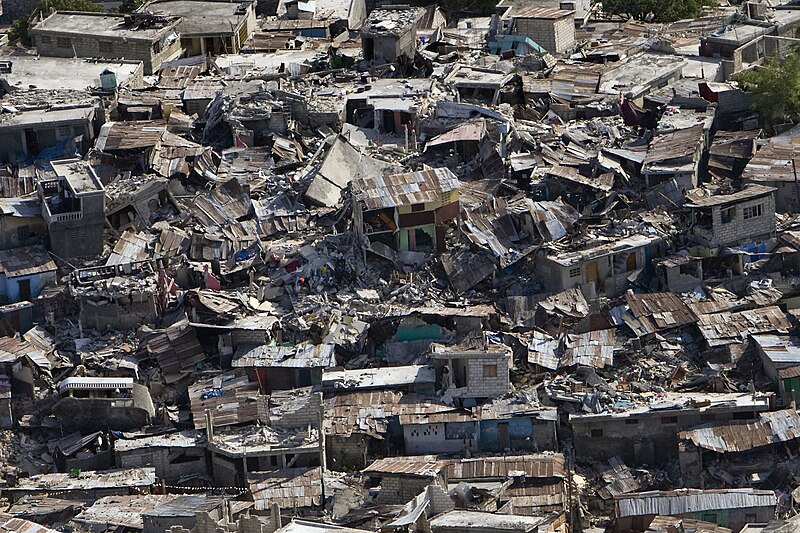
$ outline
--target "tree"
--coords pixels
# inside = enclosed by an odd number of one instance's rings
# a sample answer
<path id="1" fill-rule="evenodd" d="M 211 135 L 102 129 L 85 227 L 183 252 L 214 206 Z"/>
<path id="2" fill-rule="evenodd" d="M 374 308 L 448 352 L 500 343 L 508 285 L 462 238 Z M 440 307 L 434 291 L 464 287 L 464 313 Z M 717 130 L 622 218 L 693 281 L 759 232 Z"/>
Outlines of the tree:
<path id="1" fill-rule="evenodd" d="M 13 21 L 9 34 L 9 39 L 13 42 L 20 42 L 26 45 L 30 45 L 31 43 L 28 33 L 31 21 L 37 19 L 40 15 L 45 16 L 53 10 L 68 11 L 102 12 L 104 9 L 102 5 L 90 0 L 39 0 L 37 5 L 28 17 Z"/>
<path id="2" fill-rule="evenodd" d="M 782 62 L 771 58 L 762 66 L 739 74 L 735 79 L 742 84 L 754 97 L 754 108 L 769 125 L 780 122 L 789 121 L 794 123 L 800 121 L 800 50 L 793 48 Z"/>
<path id="3" fill-rule="evenodd" d="M 118 8 L 119 12 L 124 13 L 130 13 L 136 10 L 144 4 L 144 0 L 123 0 Z"/>
<path id="4" fill-rule="evenodd" d="M 696 17 L 700 14 L 702 7 L 709 4 L 709 0 L 604 0 L 603 9 L 606 13 L 619 14 L 624 14 L 638 20 L 650 20 L 654 22 L 672 22 L 677 20 Z"/>

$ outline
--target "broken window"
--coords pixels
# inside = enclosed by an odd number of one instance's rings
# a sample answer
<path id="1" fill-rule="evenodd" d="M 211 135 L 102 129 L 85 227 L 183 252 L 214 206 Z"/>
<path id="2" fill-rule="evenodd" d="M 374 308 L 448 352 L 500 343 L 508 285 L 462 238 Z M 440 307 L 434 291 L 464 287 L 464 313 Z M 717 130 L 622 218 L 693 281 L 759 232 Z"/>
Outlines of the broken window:
<path id="1" fill-rule="evenodd" d="M 603 429 L 592 429 L 591 432 L 591 437 L 596 438 L 601 438 L 604 436 Z"/>
<path id="2" fill-rule="evenodd" d="M 569 277 L 572 278 L 576 278 L 581 276 L 581 267 L 579 266 L 580 267 L 575 267 L 570 269 L 569 272 Z"/>
<path id="3" fill-rule="evenodd" d="M 420 212 L 425 210 L 425 204 L 423 203 L 416 203 L 418 204 L 413 204 L 411 207 L 412 212 Z"/>
<path id="4" fill-rule="evenodd" d="M 743 208 L 743 219 L 745 220 L 762 216 L 763 214 L 763 204 L 755 204 L 757 205 L 748 206 Z"/>
<path id="5" fill-rule="evenodd" d="M 721 221 L 723 224 L 732 222 L 736 216 L 736 210 L 735 206 L 726 209 L 722 209 L 720 213 Z"/>
<path id="6" fill-rule="evenodd" d="M 484 364 L 483 367 L 483 377 L 488 378 L 497 378 L 497 364 Z"/>
<path id="7" fill-rule="evenodd" d="M 665 417 L 661 417 L 661 424 L 666 425 L 677 424 L 677 416 L 663 416 Z"/>

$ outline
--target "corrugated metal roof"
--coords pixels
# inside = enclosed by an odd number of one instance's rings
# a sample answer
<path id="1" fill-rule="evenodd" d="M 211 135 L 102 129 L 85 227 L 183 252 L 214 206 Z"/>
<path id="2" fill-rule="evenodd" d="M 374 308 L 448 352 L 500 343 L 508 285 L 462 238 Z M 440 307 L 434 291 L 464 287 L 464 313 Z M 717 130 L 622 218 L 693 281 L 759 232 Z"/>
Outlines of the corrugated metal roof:
<path id="1" fill-rule="evenodd" d="M 98 525 L 103 527 L 112 526 L 122 527 L 128 529 L 143 529 L 143 514 L 159 505 L 176 497 L 175 495 L 136 495 L 132 496 L 108 496 L 99 499 L 72 520 L 76 522 L 88 525 Z"/>
<path id="2" fill-rule="evenodd" d="M 38 245 L 37 246 L 25 247 L 6 250 L 0 250 L 0 268 L 8 278 L 15 277 L 26 276 L 56 271 L 57 267 L 44 246 Z"/>
<path id="3" fill-rule="evenodd" d="M 566 349 L 560 367 L 566 367 L 576 365 L 582 365 L 600 368 L 613 365 L 613 358 L 615 343 L 615 329 L 598 330 L 576 335 L 568 335 L 565 343 Z"/>
<path id="4" fill-rule="evenodd" d="M 699 208 L 723 205 L 750 200 L 761 196 L 765 196 L 774 193 L 775 188 L 756 184 L 747 186 L 742 190 L 730 194 L 720 195 L 714 195 L 693 200 L 685 204 L 684 207 L 691 208 Z"/>
<path id="5" fill-rule="evenodd" d="M 134 468 L 130 469 L 113 470 L 100 472 L 91 471 L 83 472 L 74 477 L 68 473 L 54 473 L 42 474 L 20 479 L 15 487 L 10 487 L 6 490 L 15 492 L 38 491 L 60 491 L 104 489 L 126 487 L 150 487 L 156 482 L 155 468 Z"/>
<path id="6" fill-rule="evenodd" d="M 273 346 L 263 345 L 259 346 L 241 345 L 237 350 L 233 358 L 232 365 L 235 368 L 266 367 L 299 368 L 327 368 L 335 365 L 335 346 L 331 344 L 322 344 L 318 345 L 308 344 L 300 344 L 291 346 Z"/>
<path id="7" fill-rule="evenodd" d="M 623 495 L 616 497 L 616 517 L 642 516 L 649 515 L 679 515 L 704 511 L 727 509 L 737 509 L 761 507 L 776 507 L 776 497 L 772 491 L 751 489 L 706 490 L 683 489 L 674 491 L 655 491 Z"/>
<path id="8" fill-rule="evenodd" d="M 205 411 L 210 410 L 214 426 L 224 426 L 254 421 L 259 419 L 268 420 L 268 397 L 260 394 L 258 384 L 249 382 L 247 376 L 236 377 L 232 374 L 227 374 L 210 379 L 196 382 L 189 387 L 188 391 L 194 424 L 196 429 L 204 429 L 206 425 Z"/>
<path id="9" fill-rule="evenodd" d="M 553 19 L 554 20 L 573 15 L 576 11 L 549 7 L 541 7 L 534 5 L 529 5 L 527 6 L 513 9 L 511 14 L 513 18 Z"/>
<path id="10" fill-rule="evenodd" d="M 732 452 L 741 452 L 768 445 L 793 440 L 800 438 L 800 417 L 795 410 L 785 410 L 781 411 L 761 413 L 759 419 L 752 421 L 737 421 L 708 425 L 681 432 L 679 438 L 691 440 L 696 446 L 721 453 Z"/>
<path id="11" fill-rule="evenodd" d="M 449 460 L 441 460 L 436 456 L 429 455 L 425 456 L 389 457 L 381 459 L 375 461 L 361 472 L 368 474 L 405 475 L 417 477 L 435 477 L 441 473 L 449 464 Z"/>
<path id="12" fill-rule="evenodd" d="M 363 177 L 358 179 L 358 185 L 362 199 L 368 209 L 377 209 L 425 203 L 439 203 L 442 199 L 442 195 L 460 189 L 460 183 L 457 177 L 446 167 L 387 176 Z"/>
<path id="13" fill-rule="evenodd" d="M 559 453 L 543 453 L 541 454 L 531 454 L 463 459 L 450 463 L 447 467 L 447 474 L 448 480 L 454 480 L 505 479 L 518 472 L 523 472 L 525 477 L 534 478 L 549 478 L 554 477 L 563 478 L 565 474 L 564 455 Z"/>
<path id="14" fill-rule="evenodd" d="M 27 520 L 19 518 L 12 518 L 0 524 L 0 532 L 17 533 L 57 533 L 57 531 Z"/>
<path id="15" fill-rule="evenodd" d="M 698 326 L 706 342 L 711 346 L 717 346 L 742 342 L 749 334 L 770 332 L 787 333 L 792 326 L 783 312 L 778 306 L 762 307 L 762 308 L 731 313 L 703 314 L 698 316 Z"/>
<path id="16" fill-rule="evenodd" d="M 248 485 L 255 501 L 255 510 L 267 510 L 272 502 L 277 503 L 281 509 L 291 508 L 314 507 L 321 505 L 323 489 L 322 482 L 322 471 L 320 467 L 307 469 L 303 468 L 291 468 L 262 472 L 252 472 L 248 474 Z"/>
<path id="17" fill-rule="evenodd" d="M 638 336 L 670 329 L 694 323 L 697 321 L 697 317 L 679 297 L 673 293 L 663 292 L 664 293 L 626 294 L 626 302 L 630 309 L 630 314 L 622 317 Z"/>

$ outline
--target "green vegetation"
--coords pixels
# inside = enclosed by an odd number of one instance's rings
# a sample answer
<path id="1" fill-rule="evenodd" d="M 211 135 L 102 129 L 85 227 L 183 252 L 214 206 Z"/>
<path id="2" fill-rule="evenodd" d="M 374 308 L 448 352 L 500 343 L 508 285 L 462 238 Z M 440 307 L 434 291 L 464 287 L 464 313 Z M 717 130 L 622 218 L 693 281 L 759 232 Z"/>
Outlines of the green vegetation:
<path id="1" fill-rule="evenodd" d="M 603 0 L 603 9 L 606 13 L 617 14 L 624 14 L 638 20 L 650 20 L 654 22 L 670 22 L 682 19 L 698 17 L 703 6 L 709 5 L 709 0 Z"/>
<path id="2" fill-rule="evenodd" d="M 28 18 L 15 20 L 12 25 L 9 35 L 9 39 L 13 42 L 20 42 L 26 45 L 30 45 L 31 43 L 28 33 L 31 20 L 35 20 L 39 17 L 40 13 L 45 16 L 53 10 L 68 11 L 76 11 L 99 12 L 103 11 L 103 6 L 91 0 L 39 0 L 39 2 Z"/>
<path id="3" fill-rule="evenodd" d="M 800 50 L 794 48 L 782 62 L 771 58 L 762 66 L 738 75 L 735 80 L 742 83 L 745 87 L 754 97 L 754 108 L 765 121 L 769 125 L 787 121 L 795 123 L 800 122 Z"/>

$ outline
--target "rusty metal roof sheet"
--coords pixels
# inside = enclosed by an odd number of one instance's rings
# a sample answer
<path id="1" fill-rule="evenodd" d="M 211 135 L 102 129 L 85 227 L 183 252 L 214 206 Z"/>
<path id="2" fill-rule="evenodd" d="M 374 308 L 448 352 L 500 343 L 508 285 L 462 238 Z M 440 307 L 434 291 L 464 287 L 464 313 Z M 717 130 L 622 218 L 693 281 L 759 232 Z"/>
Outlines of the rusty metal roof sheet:
<path id="1" fill-rule="evenodd" d="M 615 329 L 610 329 L 593 331 L 582 334 L 571 334 L 567 336 L 565 343 L 565 350 L 560 366 L 565 367 L 576 365 L 583 365 L 595 368 L 600 368 L 613 365 L 613 358 L 615 343 Z"/>
<path id="2" fill-rule="evenodd" d="M 6 250 L 0 250 L 0 268 L 5 274 L 7 278 L 25 276 L 50 272 L 55 272 L 57 268 L 51 256 L 43 246 L 37 245 L 38 246 L 25 247 Z"/>
<path id="3" fill-rule="evenodd" d="M 175 495 L 135 495 L 133 496 L 108 496 L 99 499 L 74 518 L 73 521 L 89 526 L 93 525 L 106 527 L 113 526 L 139 530 L 143 530 L 143 514 L 161 504 L 175 498 Z"/>
<path id="4" fill-rule="evenodd" d="M 685 204 L 686 208 L 702 208 L 735 203 L 744 201 L 772 194 L 776 189 L 772 187 L 754 184 L 756 185 L 750 185 L 739 191 L 730 194 L 722 195 L 714 195 L 694 200 Z"/>
<path id="5" fill-rule="evenodd" d="M 5 521 L 0 524 L 0 533 L 57 533 L 56 531 L 31 521 L 20 518 L 12 518 Z"/>
<path id="6" fill-rule="evenodd" d="M 679 515 L 711 510 L 753 508 L 762 507 L 776 507 L 776 497 L 774 491 L 745 488 L 743 489 L 709 490 L 683 489 L 672 491 L 654 491 L 622 495 L 615 498 L 616 516 L 621 517 L 653 515 Z"/>
<path id="7" fill-rule="evenodd" d="M 433 478 L 443 472 L 449 463 L 449 460 L 442 460 L 433 455 L 428 455 L 424 456 L 389 457 L 376 460 L 361 472 L 366 474 L 389 475 L 403 475 L 417 477 Z"/>
<path id="8" fill-rule="evenodd" d="M 758 419 L 753 421 L 734 421 L 716 424 L 710 424 L 684 431 L 680 433 L 680 439 L 689 439 L 698 447 L 721 453 L 732 452 L 741 452 L 772 444 L 794 440 L 800 438 L 800 416 L 793 408 L 781 411 L 761 413 Z"/>
<path id="9" fill-rule="evenodd" d="M 555 20 L 569 16 L 574 15 L 575 11 L 549 7 L 541 7 L 534 5 L 529 5 L 519 8 L 513 8 L 511 15 L 514 18 L 550 19 L 551 20 Z"/>
<path id="10" fill-rule="evenodd" d="M 267 510 L 272 502 L 277 503 L 282 509 L 291 508 L 314 507 L 321 505 L 323 492 L 321 467 L 314 468 L 291 468 L 269 471 L 249 473 L 247 481 L 255 502 L 255 510 Z"/>
<path id="11" fill-rule="evenodd" d="M 238 377 L 231 374 L 225 374 L 211 379 L 199 381 L 191 385 L 188 391 L 194 424 L 196 429 L 204 429 L 206 425 L 205 411 L 210 410 L 214 426 L 223 426 L 249 422 L 260 419 L 268 420 L 268 397 L 260 394 L 258 384 L 249 382 L 247 376 Z"/>
<path id="12" fill-rule="evenodd" d="M 641 336 L 659 331 L 675 328 L 697 322 L 697 317 L 679 297 L 673 293 L 663 292 L 662 293 L 626 294 L 626 302 L 630 309 L 629 313 L 623 314 L 623 319 L 637 335 Z"/>
<path id="13" fill-rule="evenodd" d="M 335 365 L 334 344 L 299 344 L 292 346 L 273 346 L 263 345 L 259 346 L 241 345 L 237 350 L 233 358 L 232 367 L 237 368 L 269 368 L 273 367 L 292 368 L 327 368 Z"/>
<path id="14" fill-rule="evenodd" d="M 746 182 L 787 182 L 796 181 L 795 169 L 800 167 L 800 136 L 794 136 L 787 140 L 783 138 L 777 138 L 771 139 L 759 149 L 746 166 L 742 173 L 742 179 Z"/>
<path id="15" fill-rule="evenodd" d="M 353 433 L 363 433 L 378 437 L 386 433 L 390 417 L 401 415 L 433 413 L 453 410 L 452 406 L 440 402 L 440 401 L 412 394 L 405 394 L 399 391 L 385 390 L 361 391 L 341 393 L 325 400 L 325 417 L 323 424 L 326 434 L 349 436 Z"/>
<path id="16" fill-rule="evenodd" d="M 706 342 L 711 346 L 719 346 L 741 342 L 749 335 L 755 333 L 765 333 L 769 332 L 788 333 L 791 325 L 782 310 L 776 306 L 730 313 L 703 314 L 698 317 L 698 326 Z"/>
<path id="17" fill-rule="evenodd" d="M 450 463 L 446 468 L 448 480 L 454 480 L 505 479 L 522 472 L 526 478 L 563 478 L 566 474 L 563 454 L 557 453 L 534 454 L 501 456 L 463 459 Z"/>
<path id="18" fill-rule="evenodd" d="M 460 190 L 460 183 L 457 177 L 447 168 L 438 168 L 386 176 L 364 177 L 357 179 L 362 198 L 368 209 L 377 209 L 425 203 L 438 203 L 452 191 Z M 450 203 L 449 199 L 441 203 Z"/>
<path id="19" fill-rule="evenodd" d="M 20 479 L 17 485 L 6 490 L 16 492 L 41 491 L 62 491 L 110 489 L 124 487 L 150 487 L 156 482 L 155 468 L 133 468 L 107 471 L 92 471 L 82 472 L 76 476 L 66 473 L 51 473 L 35 475 L 28 478 Z"/>

